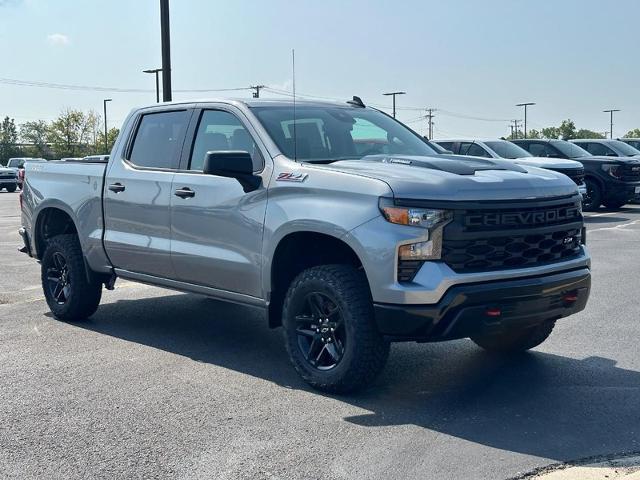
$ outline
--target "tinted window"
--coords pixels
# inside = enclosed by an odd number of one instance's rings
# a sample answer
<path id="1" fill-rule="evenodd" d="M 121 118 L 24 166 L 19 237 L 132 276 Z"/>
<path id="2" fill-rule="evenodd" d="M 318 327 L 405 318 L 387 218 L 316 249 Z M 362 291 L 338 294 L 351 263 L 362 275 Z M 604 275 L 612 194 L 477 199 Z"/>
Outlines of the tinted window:
<path id="1" fill-rule="evenodd" d="M 514 159 L 528 157 L 532 155 L 522 148 L 508 141 L 501 140 L 499 141 L 488 141 L 484 143 L 495 152 L 499 157 L 509 159 Z"/>
<path id="2" fill-rule="evenodd" d="M 485 149 L 478 145 L 474 143 L 468 142 L 460 142 L 460 152 L 458 152 L 462 155 L 475 156 L 486 157 L 490 157 L 489 153 Z"/>
<path id="3" fill-rule="evenodd" d="M 222 151 L 226 150 L 247 151 L 252 157 L 255 171 L 262 169 L 262 157 L 255 143 L 249 133 L 237 117 L 228 112 L 217 110 L 207 110 L 202 113 L 192 151 L 189 169 L 194 170 L 202 170 L 206 153 L 210 151 Z"/>
<path id="4" fill-rule="evenodd" d="M 455 142 L 443 142 L 437 141 L 439 142 L 435 142 L 443 148 L 447 150 L 453 151 L 453 143 Z"/>
<path id="5" fill-rule="evenodd" d="M 527 145 L 527 149 L 532 156 L 543 157 L 556 157 L 560 156 L 557 151 L 547 144 L 541 143 L 532 143 Z"/>
<path id="6" fill-rule="evenodd" d="M 592 156 L 589 152 L 577 145 L 566 141 L 554 141 L 553 146 L 559 150 L 563 154 L 568 158 L 578 158 Z"/>
<path id="7" fill-rule="evenodd" d="M 615 140 L 611 140 L 607 143 L 615 149 L 624 156 L 633 156 L 640 155 L 640 151 L 637 150 L 635 146 L 626 143 L 621 141 Z"/>
<path id="8" fill-rule="evenodd" d="M 143 167 L 176 169 L 178 165 L 180 152 L 184 134 L 187 125 L 188 111 L 175 111 L 147 114 L 143 116 L 136 134 L 129 160 L 135 165 Z"/>
<path id="9" fill-rule="evenodd" d="M 8 167 L 17 168 L 23 168 L 24 164 L 24 160 L 22 159 L 18 159 L 14 158 L 9 160 L 7 165 Z"/>
<path id="10" fill-rule="evenodd" d="M 289 158 L 307 161 L 317 161 L 328 162 L 346 159 L 359 159 L 367 155 L 386 154 L 424 155 L 432 156 L 437 153 L 420 137 L 403 125 L 384 114 L 374 110 L 350 107 L 330 106 L 301 106 L 296 108 L 295 117 L 292 106 L 271 107 L 253 107 L 252 109 L 281 152 Z"/>
<path id="11" fill-rule="evenodd" d="M 577 144 L 593 155 L 600 156 L 618 156 L 613 150 L 606 146 L 602 144 L 598 143 L 581 143 Z"/>

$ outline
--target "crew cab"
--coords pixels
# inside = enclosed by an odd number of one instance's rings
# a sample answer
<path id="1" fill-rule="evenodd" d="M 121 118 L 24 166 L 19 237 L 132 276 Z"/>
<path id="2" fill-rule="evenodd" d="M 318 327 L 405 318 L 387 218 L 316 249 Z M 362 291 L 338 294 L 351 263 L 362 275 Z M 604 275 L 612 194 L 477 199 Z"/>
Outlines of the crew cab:
<path id="1" fill-rule="evenodd" d="M 535 157 L 530 153 L 522 148 L 506 140 L 494 140 L 454 139 L 456 140 L 434 140 L 434 142 L 458 155 L 505 159 L 520 165 L 543 168 L 559 172 L 567 176 L 576 183 L 581 194 L 586 195 L 585 174 L 583 165 L 579 161 L 563 159 L 554 159 L 547 157 Z"/>
<path id="2" fill-rule="evenodd" d="M 617 209 L 632 201 L 640 199 L 640 159 L 628 157 L 594 156 L 576 144 L 564 140 L 528 139 L 520 139 L 511 141 L 534 155 L 542 157 L 573 159 L 581 162 L 585 168 L 585 181 L 587 192 L 584 198 L 584 210 L 596 211 L 602 204 L 611 209 Z"/>
<path id="3" fill-rule="evenodd" d="M 484 349 L 506 353 L 522 351 L 537 346 L 549 336 L 557 320 L 585 309 L 590 290 L 590 258 L 586 247 L 580 197 L 575 182 L 555 172 L 498 160 L 439 155 L 414 131 L 356 98 L 346 103 L 272 101 L 262 99 L 167 103 L 133 110 L 125 121 L 107 162 L 51 162 L 28 165 L 22 201 L 22 249 L 41 263 L 43 293 L 54 316 L 63 321 L 81 321 L 97 311 L 103 287 L 111 289 L 117 277 L 208 296 L 258 309 L 270 327 L 283 327 L 285 346 L 294 368 L 312 387 L 331 392 L 347 392 L 369 385 L 386 364 L 390 341 L 441 341 L 469 337 Z"/>

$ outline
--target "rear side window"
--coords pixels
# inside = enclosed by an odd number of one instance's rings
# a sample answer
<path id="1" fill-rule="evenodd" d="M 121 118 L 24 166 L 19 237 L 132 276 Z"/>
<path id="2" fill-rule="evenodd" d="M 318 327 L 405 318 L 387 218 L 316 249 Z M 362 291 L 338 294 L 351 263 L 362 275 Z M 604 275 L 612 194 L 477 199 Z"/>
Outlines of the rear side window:
<path id="1" fill-rule="evenodd" d="M 460 154 L 469 156 L 490 157 L 490 156 L 486 150 L 477 144 L 468 142 L 460 142 Z"/>
<path id="2" fill-rule="evenodd" d="M 453 151 L 453 142 L 445 142 L 437 141 L 439 142 L 435 142 L 442 147 L 447 150 Z"/>
<path id="3" fill-rule="evenodd" d="M 130 162 L 137 166 L 151 168 L 174 169 L 178 168 L 180 152 L 188 120 L 188 111 L 177 111 L 154 113 L 144 115 L 140 122 L 129 158 Z"/>
<path id="4" fill-rule="evenodd" d="M 602 144 L 598 143 L 579 143 L 578 145 L 585 149 L 593 155 L 600 156 L 616 156 L 616 153 L 608 147 Z"/>

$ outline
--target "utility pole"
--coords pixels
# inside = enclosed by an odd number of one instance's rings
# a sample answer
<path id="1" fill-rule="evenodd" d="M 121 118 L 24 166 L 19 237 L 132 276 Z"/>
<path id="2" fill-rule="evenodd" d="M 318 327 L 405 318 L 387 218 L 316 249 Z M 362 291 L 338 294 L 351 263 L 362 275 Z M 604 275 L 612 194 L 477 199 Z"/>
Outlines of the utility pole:
<path id="1" fill-rule="evenodd" d="M 513 139 L 515 139 L 514 134 L 514 127 L 512 123 L 509 124 L 509 125 L 511 132 L 510 138 Z"/>
<path id="2" fill-rule="evenodd" d="M 426 117 L 428 121 L 428 137 L 430 141 L 433 137 L 433 118 L 436 116 L 432 113 L 436 110 L 432 108 L 429 108 L 425 110 L 429 113 L 427 113 Z"/>
<path id="3" fill-rule="evenodd" d="M 525 103 L 520 103 L 515 106 L 520 106 L 524 107 L 524 137 L 526 140 L 527 136 L 527 108 L 528 106 L 537 105 L 533 102 L 529 102 Z"/>
<path id="4" fill-rule="evenodd" d="M 610 110 L 605 110 L 602 112 L 606 113 L 610 113 L 610 139 L 613 139 L 613 113 L 621 111 L 622 110 L 616 109 L 608 109 Z"/>
<path id="5" fill-rule="evenodd" d="M 383 93 L 383 95 L 388 96 L 392 96 L 393 100 L 393 118 L 397 117 L 396 116 L 396 96 L 399 95 L 403 95 L 407 93 L 403 91 L 397 91 L 393 92 Z"/>
<path id="6" fill-rule="evenodd" d="M 162 72 L 163 68 L 155 68 L 157 69 L 153 69 L 143 70 L 143 73 L 154 74 L 155 74 L 156 97 L 156 100 L 158 104 L 160 102 L 159 91 L 159 72 Z"/>
<path id="7" fill-rule="evenodd" d="M 107 102 L 111 102 L 113 100 L 111 99 L 105 99 L 103 100 L 104 122 L 104 134 L 105 136 L 104 140 L 105 154 L 108 154 L 108 137 L 107 116 Z"/>
<path id="8" fill-rule="evenodd" d="M 168 102 L 172 101 L 171 71 L 170 48 L 170 27 L 169 4 L 169 0 L 160 0 L 161 33 L 162 66 L 163 92 L 163 101 Z"/>
<path id="9" fill-rule="evenodd" d="M 512 138 L 514 139 L 518 139 L 519 133 L 519 125 L 520 121 L 516 119 L 514 119 L 513 121 L 512 119 L 513 125 L 511 125 L 512 131 Z"/>
<path id="10" fill-rule="evenodd" d="M 253 98 L 260 98 L 260 90 L 266 87 L 264 86 L 266 85 L 258 85 L 254 86 L 250 86 L 250 89 L 254 89 L 256 91 L 252 93 Z"/>

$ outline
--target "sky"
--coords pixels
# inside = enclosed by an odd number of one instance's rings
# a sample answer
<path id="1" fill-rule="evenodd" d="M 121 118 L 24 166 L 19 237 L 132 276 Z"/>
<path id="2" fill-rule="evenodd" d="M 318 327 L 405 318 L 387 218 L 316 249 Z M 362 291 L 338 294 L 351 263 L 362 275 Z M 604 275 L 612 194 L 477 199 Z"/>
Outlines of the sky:
<path id="1" fill-rule="evenodd" d="M 609 130 L 609 115 L 602 110 L 617 107 L 613 136 L 621 136 L 633 128 L 640 128 L 640 64 L 636 57 L 640 36 L 640 0 L 593 1 L 589 0 L 406 0 L 400 1 L 364 0 L 268 0 L 170 0 L 173 90 L 230 89 L 263 84 L 285 94 L 292 89 L 291 51 L 295 48 L 297 93 L 345 101 L 358 94 L 365 103 L 391 109 L 391 99 L 381 94 L 398 90 L 408 92 L 397 100 L 399 118 L 421 134 L 426 132 L 425 108 L 435 108 L 434 138 L 461 137 L 499 137 L 509 134 L 509 120 L 524 118 L 517 102 L 535 102 L 528 112 L 528 128 L 540 129 L 570 118 L 580 127 L 602 132 Z M 65 108 L 102 111 L 104 97 L 113 99 L 108 105 L 108 126 L 119 126 L 131 108 L 156 102 L 154 77 L 141 71 L 161 66 L 159 0 L 0 0 L 0 116 L 12 116 L 18 123 L 38 119 L 52 120 Z M 7 80 L 140 90 L 136 92 L 55 89 L 7 84 Z M 249 98 L 249 89 L 225 92 L 175 92 L 174 99 L 234 97 Z M 262 91 L 261 97 L 283 98 L 276 93 Z"/>

